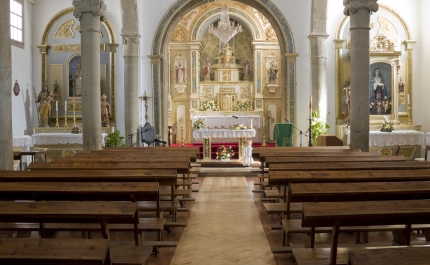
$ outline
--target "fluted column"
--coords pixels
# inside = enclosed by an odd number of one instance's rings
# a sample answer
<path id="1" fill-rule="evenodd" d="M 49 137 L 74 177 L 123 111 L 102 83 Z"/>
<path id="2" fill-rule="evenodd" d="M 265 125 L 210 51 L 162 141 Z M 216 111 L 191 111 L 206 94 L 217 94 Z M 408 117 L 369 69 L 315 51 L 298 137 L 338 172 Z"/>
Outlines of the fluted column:
<path id="1" fill-rule="evenodd" d="M 101 120 L 101 101 L 100 78 L 100 21 L 105 21 L 104 13 L 106 6 L 102 0 L 74 0 L 73 4 L 75 8 L 74 12 L 74 16 L 80 20 L 81 46 L 82 95 L 82 113 L 83 135 L 83 152 L 88 153 L 92 150 L 98 150 L 102 149 Z"/>
<path id="2" fill-rule="evenodd" d="M 328 37 L 326 29 L 327 0 L 312 0 L 311 34 L 309 36 L 311 51 L 310 57 L 311 61 L 312 91 L 311 90 L 313 111 L 316 111 L 321 117 L 326 118 L 327 106 L 326 100 L 322 101 L 322 94 L 326 89 L 326 63 L 327 59 L 326 52 L 326 40 Z"/>
<path id="3" fill-rule="evenodd" d="M 10 0 L 1 0 L 2 8 L 0 8 L 0 86 L 0 151 L 0 170 L 13 170 L 13 155 L 12 132 L 12 112 L 11 93 L 12 89 L 11 72 L 11 50 L 10 27 Z"/>
<path id="4" fill-rule="evenodd" d="M 351 99 L 350 130 L 351 148 L 360 149 L 367 152 L 369 151 L 369 96 L 369 88 L 370 78 L 369 74 L 370 56 L 369 42 L 370 26 L 370 13 L 378 11 L 378 7 L 377 0 L 344 0 L 344 14 L 350 17 L 351 47 L 350 51 L 351 71 Z"/>

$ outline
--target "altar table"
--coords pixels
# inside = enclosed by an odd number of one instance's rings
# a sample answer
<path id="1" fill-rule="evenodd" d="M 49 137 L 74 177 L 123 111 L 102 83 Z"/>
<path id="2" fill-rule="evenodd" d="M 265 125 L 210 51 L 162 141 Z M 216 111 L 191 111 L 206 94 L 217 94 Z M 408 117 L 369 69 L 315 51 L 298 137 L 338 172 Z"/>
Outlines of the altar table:
<path id="1" fill-rule="evenodd" d="M 202 129 L 198 130 L 193 130 L 193 137 L 197 140 L 203 140 L 203 160 L 206 161 L 211 160 L 211 138 L 239 138 L 239 160 L 243 159 L 243 141 L 247 138 L 251 138 L 255 137 L 256 133 L 255 129 L 232 130 L 228 129 Z"/>

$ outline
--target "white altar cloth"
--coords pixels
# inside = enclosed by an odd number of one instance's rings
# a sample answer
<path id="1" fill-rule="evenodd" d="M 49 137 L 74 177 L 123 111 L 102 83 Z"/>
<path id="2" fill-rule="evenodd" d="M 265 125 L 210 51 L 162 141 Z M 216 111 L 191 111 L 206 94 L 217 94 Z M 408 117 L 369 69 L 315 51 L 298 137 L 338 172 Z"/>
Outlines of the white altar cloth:
<path id="1" fill-rule="evenodd" d="M 199 130 L 194 130 L 193 133 L 193 137 L 198 141 L 202 140 L 206 138 L 251 138 L 255 137 L 256 133 L 255 129 L 234 130 L 226 129 L 201 129 Z"/>
<path id="2" fill-rule="evenodd" d="M 63 133 L 42 133 L 38 134 L 35 134 L 31 136 L 31 137 L 33 141 L 34 145 L 44 145 L 65 144 L 83 144 L 83 135 L 81 134 Z M 102 133 L 102 144 L 104 147 L 105 143 L 104 137 L 105 138 L 107 134 L 106 133 Z"/>
<path id="3" fill-rule="evenodd" d="M 247 116 L 235 116 L 238 117 L 237 119 L 232 116 L 194 116 L 192 122 L 194 123 L 198 118 L 203 119 L 206 128 L 210 129 L 219 128 L 219 129 L 224 128 L 228 129 L 231 126 L 241 124 L 248 127 L 249 128 L 260 128 L 260 120 L 261 120 L 260 116 L 254 115 L 251 115 Z"/>
<path id="4" fill-rule="evenodd" d="M 430 147 L 430 133 L 429 131 L 426 135 L 426 145 L 429 145 Z"/>
<path id="5" fill-rule="evenodd" d="M 424 140 L 424 132 L 409 130 L 399 131 L 395 131 L 391 132 L 369 131 L 369 146 L 384 146 L 407 145 L 418 145 L 422 146 L 425 145 Z"/>
<path id="6" fill-rule="evenodd" d="M 13 147 L 23 147 L 22 151 L 29 151 L 32 146 L 34 145 L 32 140 L 31 136 L 27 135 L 22 135 L 20 136 L 13 136 Z"/>

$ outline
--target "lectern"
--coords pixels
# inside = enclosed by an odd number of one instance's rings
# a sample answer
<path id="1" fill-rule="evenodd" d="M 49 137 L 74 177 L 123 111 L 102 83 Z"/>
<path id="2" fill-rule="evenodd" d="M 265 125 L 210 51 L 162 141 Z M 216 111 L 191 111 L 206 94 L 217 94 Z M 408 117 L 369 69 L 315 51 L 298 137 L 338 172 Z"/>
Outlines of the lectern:
<path id="1" fill-rule="evenodd" d="M 293 125 L 290 123 L 276 123 L 275 126 L 274 134 L 275 146 L 278 147 L 291 147 L 292 145 L 292 133 Z"/>

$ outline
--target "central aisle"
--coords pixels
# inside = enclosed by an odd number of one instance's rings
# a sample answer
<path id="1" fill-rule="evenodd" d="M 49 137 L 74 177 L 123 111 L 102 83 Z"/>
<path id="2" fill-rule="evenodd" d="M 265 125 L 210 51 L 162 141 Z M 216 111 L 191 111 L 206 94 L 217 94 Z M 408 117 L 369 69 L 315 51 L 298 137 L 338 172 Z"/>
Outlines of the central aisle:
<path id="1" fill-rule="evenodd" d="M 199 191 L 199 195 L 192 208 L 187 227 L 185 228 L 170 264 L 175 265 L 193 264 L 200 265 L 206 264 L 217 265 L 238 264 L 257 265 L 267 265 L 276 264 L 254 203 L 252 193 L 247 184 L 245 177 L 206 177 Z"/>

